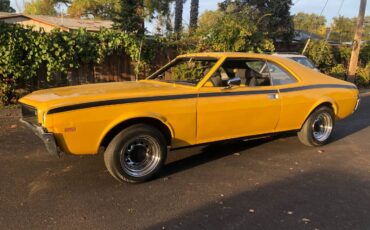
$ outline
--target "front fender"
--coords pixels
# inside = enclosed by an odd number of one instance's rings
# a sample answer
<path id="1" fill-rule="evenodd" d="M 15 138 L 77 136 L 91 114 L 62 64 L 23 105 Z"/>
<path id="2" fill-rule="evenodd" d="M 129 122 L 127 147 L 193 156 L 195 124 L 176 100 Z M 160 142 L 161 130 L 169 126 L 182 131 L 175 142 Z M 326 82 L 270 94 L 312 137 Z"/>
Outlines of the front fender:
<path id="1" fill-rule="evenodd" d="M 148 118 L 155 119 L 159 121 L 165 125 L 169 130 L 171 134 L 171 137 L 174 138 L 175 134 L 174 130 L 172 126 L 165 117 L 160 114 L 156 113 L 127 113 L 129 114 L 124 114 L 118 117 L 112 121 L 107 125 L 102 133 L 99 138 L 99 145 L 95 148 L 97 149 L 99 148 L 103 140 L 108 133 L 115 127 L 129 120 L 141 118 Z"/>

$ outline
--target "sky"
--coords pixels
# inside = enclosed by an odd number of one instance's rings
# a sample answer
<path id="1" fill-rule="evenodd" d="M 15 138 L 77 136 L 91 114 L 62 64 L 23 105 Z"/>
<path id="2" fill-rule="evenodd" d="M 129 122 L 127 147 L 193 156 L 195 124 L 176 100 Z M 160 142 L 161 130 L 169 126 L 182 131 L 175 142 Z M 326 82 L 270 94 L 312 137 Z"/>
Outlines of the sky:
<path id="1" fill-rule="evenodd" d="M 292 0 L 294 4 L 291 9 L 291 13 L 295 14 L 299 12 L 312 13 L 320 14 L 325 4 L 326 0 Z M 360 2 L 360 0 L 344 0 L 343 5 L 340 14 L 347 17 L 356 17 L 358 13 Z M 342 0 L 328 0 L 328 4 L 322 14 L 327 18 L 327 24 L 330 25 L 332 18 L 337 16 L 339 8 L 341 4 Z M 199 0 L 200 10 L 200 14 L 206 10 L 213 10 L 217 9 L 217 4 L 223 0 Z M 188 25 L 189 24 L 190 4 L 190 0 L 187 0 L 184 6 L 184 19 L 183 24 Z M 17 5 L 22 8 L 23 3 L 26 0 L 11 0 L 11 6 L 17 10 Z M 365 15 L 370 16 L 370 2 L 368 1 L 366 10 Z"/>

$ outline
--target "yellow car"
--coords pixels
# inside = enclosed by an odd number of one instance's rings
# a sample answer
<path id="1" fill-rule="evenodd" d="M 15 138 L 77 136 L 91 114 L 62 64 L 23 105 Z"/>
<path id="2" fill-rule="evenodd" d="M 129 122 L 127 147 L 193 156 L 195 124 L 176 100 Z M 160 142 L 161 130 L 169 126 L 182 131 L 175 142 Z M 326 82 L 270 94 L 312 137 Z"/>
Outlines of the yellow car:
<path id="1" fill-rule="evenodd" d="M 164 164 L 168 150 L 183 147 L 219 141 L 291 131 L 296 131 L 302 143 L 311 146 L 320 146 L 327 142 L 332 133 L 335 120 L 343 119 L 355 111 L 359 102 L 359 93 L 355 85 L 325 75 L 305 67 L 291 60 L 271 55 L 240 53 L 198 53 L 179 56 L 168 64 L 144 80 L 137 81 L 83 85 L 42 90 L 34 92 L 20 99 L 22 110 L 22 121 L 31 128 L 45 142 L 48 152 L 57 155 L 61 152 L 78 155 L 104 153 L 105 165 L 113 177 L 121 181 L 134 182 L 146 181 L 155 175 Z"/>

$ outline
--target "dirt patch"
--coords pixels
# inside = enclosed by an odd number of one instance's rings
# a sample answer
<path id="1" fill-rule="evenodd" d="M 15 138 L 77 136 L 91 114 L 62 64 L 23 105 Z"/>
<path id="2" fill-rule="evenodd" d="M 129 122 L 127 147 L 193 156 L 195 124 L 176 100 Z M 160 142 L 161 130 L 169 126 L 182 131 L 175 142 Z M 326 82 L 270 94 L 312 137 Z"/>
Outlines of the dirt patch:
<path id="1" fill-rule="evenodd" d="M 20 108 L 15 107 L 14 109 L 14 107 L 10 108 L 4 107 L 6 108 L 0 108 L 0 119 L 3 118 L 20 118 L 21 114 Z"/>

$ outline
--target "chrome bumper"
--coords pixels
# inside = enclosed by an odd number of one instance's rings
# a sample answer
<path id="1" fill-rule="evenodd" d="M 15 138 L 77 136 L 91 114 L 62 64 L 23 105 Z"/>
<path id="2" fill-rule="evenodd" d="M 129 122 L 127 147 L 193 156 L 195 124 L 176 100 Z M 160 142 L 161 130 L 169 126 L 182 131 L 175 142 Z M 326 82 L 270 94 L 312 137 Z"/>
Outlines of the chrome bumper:
<path id="1" fill-rule="evenodd" d="M 53 133 L 48 133 L 40 126 L 36 126 L 22 119 L 19 120 L 28 127 L 43 141 L 48 152 L 52 155 L 56 156 L 60 156 L 60 152 L 54 137 Z"/>
<path id="2" fill-rule="evenodd" d="M 359 95 L 358 95 L 356 103 L 354 110 L 354 112 L 357 110 L 360 103 L 360 99 L 361 100 Z"/>

